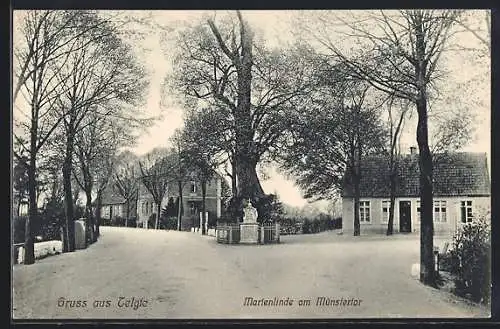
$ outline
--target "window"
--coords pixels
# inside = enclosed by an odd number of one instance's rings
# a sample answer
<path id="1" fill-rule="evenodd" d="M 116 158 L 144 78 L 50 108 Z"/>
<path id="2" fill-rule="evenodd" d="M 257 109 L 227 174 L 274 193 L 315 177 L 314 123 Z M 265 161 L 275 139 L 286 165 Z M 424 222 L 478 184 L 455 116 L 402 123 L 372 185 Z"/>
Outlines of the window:
<path id="1" fill-rule="evenodd" d="M 390 201 L 382 201 L 382 218 L 381 216 L 382 223 L 388 223 L 390 210 Z"/>
<path id="2" fill-rule="evenodd" d="M 434 203 L 434 211 L 433 218 L 434 222 L 446 222 L 446 201 L 435 200 Z"/>
<path id="3" fill-rule="evenodd" d="M 196 183 L 195 181 L 191 181 L 190 189 L 190 193 L 196 193 Z"/>
<path id="4" fill-rule="evenodd" d="M 467 223 L 472 222 L 473 218 L 472 205 L 472 201 L 461 201 L 461 222 L 463 223 Z"/>
<path id="5" fill-rule="evenodd" d="M 421 217 L 421 211 L 420 200 L 417 200 L 416 203 L 417 207 L 416 211 L 417 209 L 417 219 L 420 223 Z"/>
<path id="6" fill-rule="evenodd" d="M 196 213 L 195 205 L 194 202 L 191 202 L 190 205 L 190 213 L 191 215 L 195 215 Z"/>
<path id="7" fill-rule="evenodd" d="M 360 201 L 359 205 L 360 217 L 360 222 L 370 222 L 370 201 Z"/>

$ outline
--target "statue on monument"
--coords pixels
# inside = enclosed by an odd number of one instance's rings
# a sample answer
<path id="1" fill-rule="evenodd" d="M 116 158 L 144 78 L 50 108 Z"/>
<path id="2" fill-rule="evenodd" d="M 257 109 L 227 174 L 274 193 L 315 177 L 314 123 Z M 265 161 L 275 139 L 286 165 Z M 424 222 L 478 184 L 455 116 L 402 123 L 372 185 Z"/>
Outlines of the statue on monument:
<path id="1" fill-rule="evenodd" d="M 244 213 L 243 220 L 244 223 L 255 223 L 257 222 L 258 212 L 256 208 L 252 206 L 251 201 L 249 198 L 248 200 L 244 209 L 243 208 Z"/>

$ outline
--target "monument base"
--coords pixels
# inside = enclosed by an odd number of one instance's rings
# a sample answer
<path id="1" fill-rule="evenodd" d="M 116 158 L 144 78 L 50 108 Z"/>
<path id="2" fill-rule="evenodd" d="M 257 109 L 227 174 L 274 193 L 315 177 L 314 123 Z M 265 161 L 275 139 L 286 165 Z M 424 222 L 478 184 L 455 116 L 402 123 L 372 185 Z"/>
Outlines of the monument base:
<path id="1" fill-rule="evenodd" d="M 257 223 L 241 223 L 240 226 L 240 243 L 243 244 L 257 244 L 258 242 L 258 236 L 259 224 Z"/>

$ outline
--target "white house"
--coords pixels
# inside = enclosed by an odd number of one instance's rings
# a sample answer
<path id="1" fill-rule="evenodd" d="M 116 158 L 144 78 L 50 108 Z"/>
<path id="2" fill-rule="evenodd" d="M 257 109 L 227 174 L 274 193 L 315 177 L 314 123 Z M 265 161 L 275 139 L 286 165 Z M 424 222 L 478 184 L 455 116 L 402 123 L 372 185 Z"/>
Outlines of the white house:
<path id="1" fill-rule="evenodd" d="M 461 224 L 473 221 L 479 215 L 490 210 L 490 200 L 491 190 L 487 162 L 487 157 L 485 153 L 449 153 L 433 155 L 433 199 L 434 205 L 433 209 L 434 229 L 435 233 L 445 235 L 453 234 Z M 389 214 L 389 188 L 388 163 L 387 159 L 381 156 L 369 156 L 362 160 L 361 165 L 360 198 L 360 228 L 361 234 L 385 234 L 387 229 Z M 396 184 L 396 196 L 394 212 L 394 231 L 403 233 L 418 232 L 420 227 L 420 208 L 418 155 L 414 150 L 411 154 L 401 155 Z M 353 187 L 348 176 L 345 176 L 342 197 L 342 207 L 343 231 L 347 233 L 352 232 L 354 228 L 354 210 Z"/>

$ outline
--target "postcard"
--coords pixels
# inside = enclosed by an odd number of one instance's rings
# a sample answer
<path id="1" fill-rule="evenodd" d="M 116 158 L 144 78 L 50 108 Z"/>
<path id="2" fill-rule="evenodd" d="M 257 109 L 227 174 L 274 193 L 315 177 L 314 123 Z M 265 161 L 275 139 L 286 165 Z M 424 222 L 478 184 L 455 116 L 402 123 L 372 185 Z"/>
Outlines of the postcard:
<path id="1" fill-rule="evenodd" d="M 12 320 L 99 320 L 330 319 L 489 318 L 491 314 L 491 218 L 490 93 L 491 11 L 485 10 L 139 10 L 14 9 L 12 15 L 12 202 L 11 206 L 12 248 Z"/>

